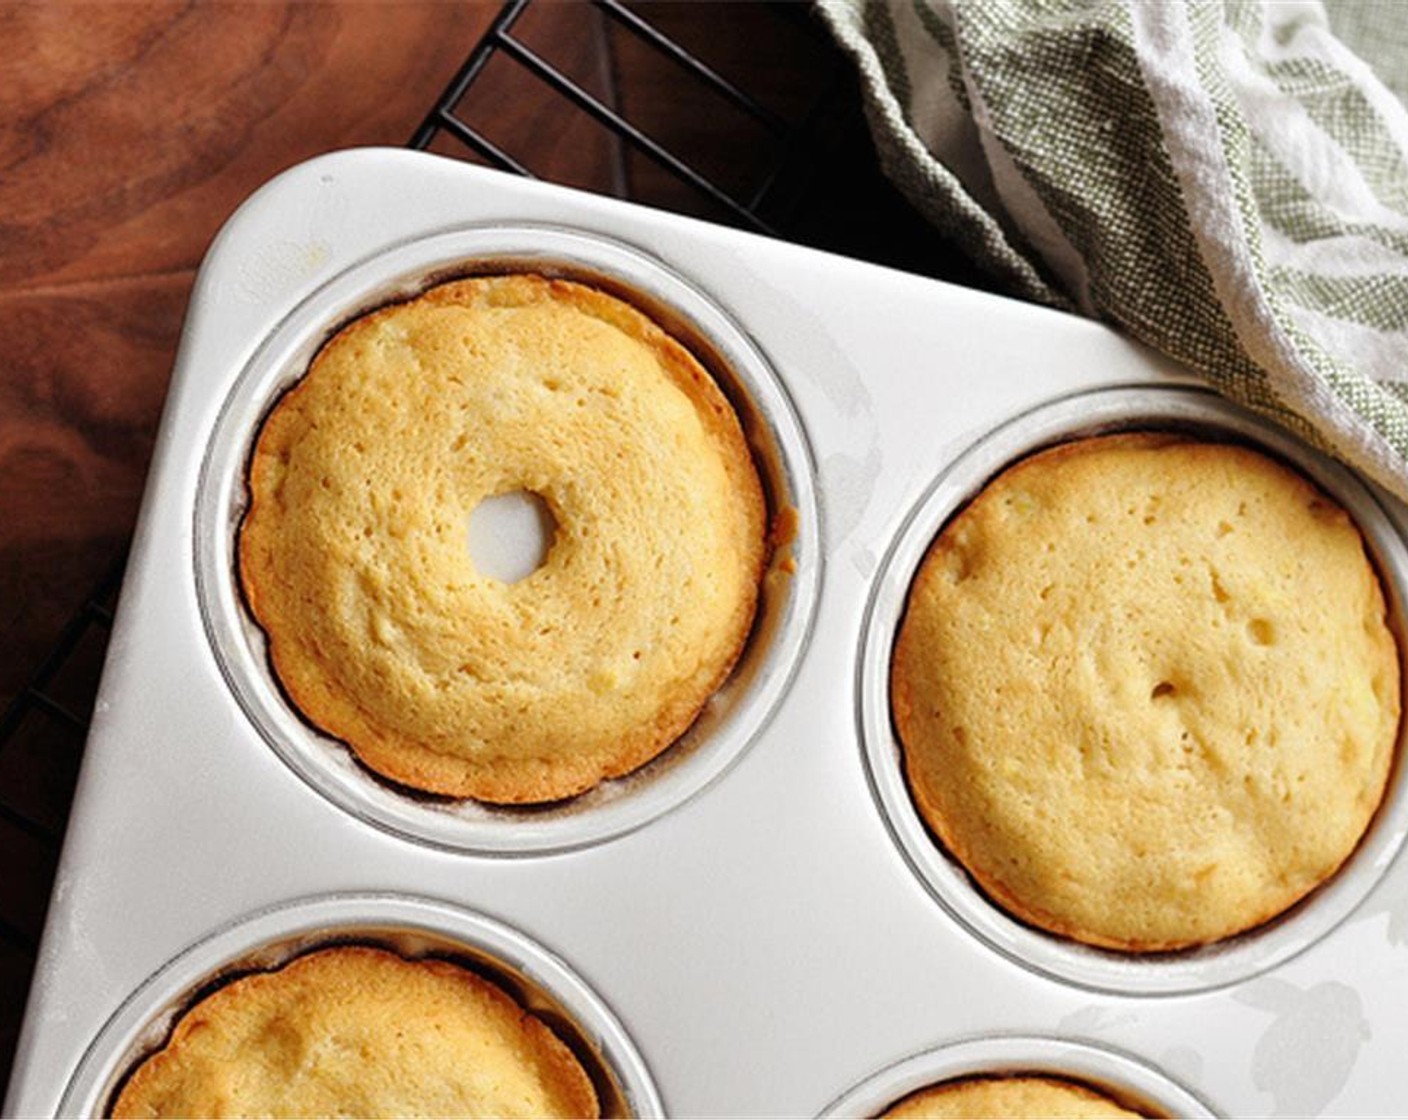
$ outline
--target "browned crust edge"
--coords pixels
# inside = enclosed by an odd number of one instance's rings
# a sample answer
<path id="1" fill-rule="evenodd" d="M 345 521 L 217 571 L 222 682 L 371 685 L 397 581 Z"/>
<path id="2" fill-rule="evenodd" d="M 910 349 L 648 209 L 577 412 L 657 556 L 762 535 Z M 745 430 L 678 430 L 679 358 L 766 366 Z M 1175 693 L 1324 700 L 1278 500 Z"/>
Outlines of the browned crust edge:
<path id="1" fill-rule="evenodd" d="M 487 1001 L 495 1013 L 513 1021 L 526 1032 L 533 1053 L 554 1091 L 567 1102 L 566 1115 L 594 1118 L 600 1116 L 600 1105 L 592 1081 L 568 1046 L 542 1021 L 494 983 L 460 965 L 438 958 L 411 959 L 381 947 L 354 944 L 320 948 L 305 952 L 276 968 L 240 974 L 210 990 L 180 1014 L 164 1045 L 143 1057 L 125 1078 L 108 1114 L 116 1119 L 152 1114 L 141 1109 L 149 1083 L 160 1073 L 161 1064 L 178 1054 L 187 1037 L 204 1027 L 210 1018 L 212 1000 L 235 999 L 244 985 L 275 983 L 308 967 L 310 962 L 332 957 L 386 960 L 415 965 L 463 983 Z"/>
<path id="2" fill-rule="evenodd" d="M 957 1092 L 972 1084 L 986 1082 L 1019 1081 L 1029 1083 L 1034 1082 L 1069 1090 L 1089 1100 L 1109 1103 L 1150 1120 L 1160 1120 L 1162 1113 L 1152 1113 L 1112 1094 L 1107 1090 L 1073 1077 L 1045 1072 L 1017 1071 L 965 1075 L 945 1080 L 914 1091 L 889 1105 L 881 1115 L 880 1120 L 894 1115 L 896 1111 L 908 1105 Z"/>
<path id="3" fill-rule="evenodd" d="M 1231 450 L 1284 468 L 1324 502 L 1343 508 L 1299 469 L 1267 451 L 1239 443 L 1207 439 L 1175 432 L 1137 430 L 1075 439 L 1044 448 L 1015 461 L 986 481 L 972 499 L 954 511 L 927 550 L 908 591 L 897 634 L 890 674 L 891 711 L 903 761 L 906 785 L 924 822 L 944 850 L 957 861 L 979 889 L 997 905 L 1027 925 L 1093 947 L 1134 954 L 1170 953 L 1191 950 L 1248 933 L 1279 919 L 1336 876 L 1357 851 L 1372 828 L 1375 814 L 1371 815 L 1357 842 L 1331 871 L 1283 903 L 1254 914 L 1216 936 L 1164 940 L 1111 937 L 1066 920 L 1015 894 L 1000 877 L 985 868 L 926 791 L 912 767 L 913 702 L 907 686 L 911 675 L 908 652 L 900 639 L 913 597 L 938 576 L 938 562 L 949 542 L 948 531 L 964 513 L 992 500 L 992 487 L 1000 480 L 1018 479 L 1023 472 L 1088 453 L 1093 445 L 1139 448 L 1156 448 L 1177 445 L 1218 449 L 1219 454 Z M 1398 633 L 1386 622 L 1398 664 L 1399 706 L 1394 755 L 1375 797 L 1379 806 L 1402 761 L 1398 747 L 1402 736 L 1404 663 Z M 1366 545 L 1363 553 L 1373 575 L 1373 589 L 1379 614 L 1388 615 L 1381 576 Z M 1350 518 L 1363 545 L 1363 532 Z"/>
<path id="4" fill-rule="evenodd" d="M 692 354 L 648 317 L 625 301 L 583 284 L 529 273 L 466 278 L 439 284 L 414 299 L 385 306 L 348 323 L 320 348 L 306 373 L 277 400 L 261 425 L 247 468 L 248 502 L 237 535 L 238 582 L 247 608 L 265 636 L 269 663 L 280 689 L 306 721 L 345 744 L 364 765 L 381 776 L 421 792 L 500 804 L 548 803 L 577 796 L 606 780 L 632 773 L 665 751 L 687 731 L 709 700 L 730 676 L 750 637 L 769 556 L 767 502 L 755 462 L 736 413 L 718 385 Z M 661 711 L 655 723 L 622 733 L 610 758 L 573 759 L 569 755 L 498 761 L 490 770 L 467 759 L 438 752 L 421 742 L 387 733 L 351 696 L 342 699 L 361 718 L 347 721 L 329 713 L 320 689 L 305 686 L 282 642 L 272 633 L 258 593 L 262 581 L 277 581 L 271 546 L 250 530 L 261 502 L 261 480 L 282 416 L 291 410 L 330 346 L 411 304 L 456 305 L 476 300 L 482 292 L 507 295 L 512 307 L 560 301 L 611 324 L 651 348 L 674 384 L 690 399 L 721 453 L 751 526 L 750 593 L 725 626 L 735 636 L 730 653 L 698 692 Z"/>

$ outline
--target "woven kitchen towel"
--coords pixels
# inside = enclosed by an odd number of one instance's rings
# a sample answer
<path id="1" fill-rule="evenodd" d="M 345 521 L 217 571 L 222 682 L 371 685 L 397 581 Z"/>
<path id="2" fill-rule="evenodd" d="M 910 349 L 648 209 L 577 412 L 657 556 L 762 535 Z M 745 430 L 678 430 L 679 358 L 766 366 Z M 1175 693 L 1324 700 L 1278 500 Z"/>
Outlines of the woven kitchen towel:
<path id="1" fill-rule="evenodd" d="M 1408 110 L 1363 60 L 1333 34 L 1325 10 L 1316 2 L 1109 0 L 818 0 L 823 15 L 860 67 L 872 127 L 886 170 L 919 208 L 954 237 L 1014 295 L 1097 316 L 1200 372 L 1222 391 L 1330 450 L 1408 500 Z M 1408 4 L 1371 0 L 1355 27 L 1372 29 L 1377 14 L 1408 23 Z"/>

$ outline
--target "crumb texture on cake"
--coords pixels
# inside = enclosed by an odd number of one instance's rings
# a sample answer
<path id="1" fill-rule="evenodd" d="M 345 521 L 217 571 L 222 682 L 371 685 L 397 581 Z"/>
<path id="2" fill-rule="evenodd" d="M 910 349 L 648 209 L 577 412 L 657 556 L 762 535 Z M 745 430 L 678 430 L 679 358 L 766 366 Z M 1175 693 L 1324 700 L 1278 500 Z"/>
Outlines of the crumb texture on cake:
<path id="1" fill-rule="evenodd" d="M 1379 582 L 1358 530 L 1345 510 L 1297 473 L 1254 449 L 1155 433 L 1134 433 L 1080 440 L 1038 453 L 1003 472 L 945 526 L 927 553 L 911 589 L 892 663 L 892 708 L 912 796 L 931 830 L 995 901 L 1030 924 L 1096 945 L 1130 951 L 1175 949 L 1222 939 L 1268 921 L 1333 875 L 1358 844 L 1383 796 L 1398 740 L 1401 666 Z"/>
<path id="2" fill-rule="evenodd" d="M 1083 1084 L 1062 1078 L 1039 1074 L 1010 1075 L 969 1077 L 946 1081 L 911 1094 L 887 1109 L 881 1117 L 899 1120 L 1116 1120 L 1146 1115 L 1128 1110 L 1107 1095 Z"/>
<path id="3" fill-rule="evenodd" d="M 731 404 L 699 362 L 651 320 L 621 300 L 581 284 L 516 274 L 452 282 L 352 322 L 319 353 L 308 372 L 274 407 L 257 440 L 249 471 L 250 504 L 239 533 L 240 573 L 246 601 L 267 636 L 276 676 L 308 721 L 347 743 L 367 766 L 396 782 L 433 793 L 498 802 L 539 802 L 565 798 L 644 765 L 682 735 L 730 672 L 750 633 L 765 559 L 766 503 L 751 453 Z M 539 496 L 557 523 L 544 564 L 520 582 L 504 583 L 476 570 L 467 547 L 468 517 L 483 499 L 519 490 Z"/>
<path id="4" fill-rule="evenodd" d="M 111 1115 L 117 1117 L 596 1117 L 599 1105 L 591 1081 L 572 1052 L 544 1024 L 497 987 L 456 964 L 438 960 L 412 960 L 372 947 L 341 947 L 307 954 L 278 970 L 239 978 L 197 1003 L 178 1022 L 167 1045 L 144 1061 L 123 1086 Z"/>

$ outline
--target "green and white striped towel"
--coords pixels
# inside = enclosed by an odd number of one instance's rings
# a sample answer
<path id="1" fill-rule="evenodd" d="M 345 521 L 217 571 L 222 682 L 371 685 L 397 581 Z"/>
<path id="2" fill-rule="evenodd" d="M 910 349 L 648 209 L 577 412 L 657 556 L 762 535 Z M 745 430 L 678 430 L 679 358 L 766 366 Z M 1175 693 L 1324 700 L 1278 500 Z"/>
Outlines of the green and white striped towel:
<path id="1" fill-rule="evenodd" d="M 923 212 L 948 232 L 1012 294 L 1099 317 L 1203 374 L 1222 391 L 1331 450 L 1404 499 L 1408 499 L 1408 110 L 1365 61 L 1335 36 L 1319 2 L 1239 0 L 817 0 L 830 26 L 860 67 L 873 132 L 887 172 Z M 1399 29 L 1397 48 L 1407 45 L 1408 3 L 1380 0 L 1379 7 L 1344 8 L 1346 24 L 1385 41 L 1383 18 Z"/>

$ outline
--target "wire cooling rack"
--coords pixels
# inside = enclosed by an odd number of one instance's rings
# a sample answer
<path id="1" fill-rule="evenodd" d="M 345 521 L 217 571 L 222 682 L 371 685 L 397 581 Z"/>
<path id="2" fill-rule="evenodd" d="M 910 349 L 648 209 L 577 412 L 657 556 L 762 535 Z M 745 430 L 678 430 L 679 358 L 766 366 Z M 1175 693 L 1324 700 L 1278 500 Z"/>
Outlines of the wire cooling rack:
<path id="1" fill-rule="evenodd" d="M 507 172 L 564 183 L 980 287 L 983 281 L 898 198 L 876 169 L 848 63 L 802 4 L 624 4 L 617 0 L 565 5 L 549 0 L 508 0 L 412 137 L 409 146 L 497 167 Z M 20 694 L 0 716 L 0 1086 L 6 1082 L 121 581 L 122 559 L 79 609 Z"/>
<path id="2" fill-rule="evenodd" d="M 543 56 L 516 30 L 530 5 L 530 0 L 510 0 L 410 141 L 413 148 L 428 149 L 442 133 L 452 137 L 485 162 L 526 177 L 539 178 L 528 162 L 496 143 L 462 111 L 470 88 L 497 58 L 508 59 L 599 125 L 690 187 L 735 223 L 775 236 L 778 230 L 762 213 L 799 143 L 806 140 L 805 126 L 790 123 L 640 15 L 617 0 L 594 0 L 594 7 L 618 27 L 678 65 L 683 76 L 695 80 L 703 90 L 711 90 L 761 126 L 772 137 L 771 158 L 755 187 L 742 199 L 694 166 L 688 157 L 652 137 L 619 108 Z"/>

